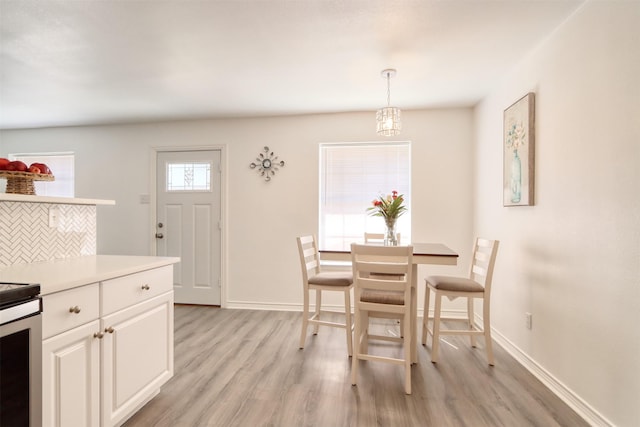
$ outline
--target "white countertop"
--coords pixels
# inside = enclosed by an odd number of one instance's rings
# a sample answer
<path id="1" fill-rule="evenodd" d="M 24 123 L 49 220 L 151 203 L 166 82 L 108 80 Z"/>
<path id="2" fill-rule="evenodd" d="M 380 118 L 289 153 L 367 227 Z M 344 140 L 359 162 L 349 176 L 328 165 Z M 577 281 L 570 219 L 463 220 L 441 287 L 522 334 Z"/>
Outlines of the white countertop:
<path id="1" fill-rule="evenodd" d="M 5 193 L 0 193 L 0 201 L 22 202 L 37 203 L 71 204 L 94 205 L 115 205 L 115 200 L 90 199 L 59 197 L 29 195 Z"/>
<path id="2" fill-rule="evenodd" d="M 41 295 L 49 294 L 100 281 L 180 262 L 180 257 L 133 256 L 101 255 L 85 256 L 26 264 L 22 264 L 0 267 L 0 282 L 39 283 L 41 287 Z"/>

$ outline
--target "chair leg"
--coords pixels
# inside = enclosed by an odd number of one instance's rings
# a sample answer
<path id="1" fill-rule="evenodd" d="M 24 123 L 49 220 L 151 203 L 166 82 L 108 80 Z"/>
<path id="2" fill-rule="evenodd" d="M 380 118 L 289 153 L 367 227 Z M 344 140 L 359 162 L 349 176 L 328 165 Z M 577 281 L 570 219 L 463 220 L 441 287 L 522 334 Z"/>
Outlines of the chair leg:
<path id="1" fill-rule="evenodd" d="M 315 318 L 316 320 L 320 320 L 320 315 L 322 300 L 322 294 L 321 290 L 317 289 L 316 288 L 316 293 L 315 314 Z M 313 331 L 314 335 L 317 335 L 318 333 L 319 328 L 319 324 L 315 323 Z"/>
<path id="2" fill-rule="evenodd" d="M 309 291 L 305 288 L 304 294 L 303 311 L 302 328 L 299 348 L 302 349 L 304 348 L 306 339 L 308 325 L 309 315 Z"/>
<path id="3" fill-rule="evenodd" d="M 429 287 L 427 284 L 425 292 L 425 300 L 423 310 L 423 314 L 422 337 L 422 344 L 425 345 L 427 344 L 428 325 L 429 317 L 430 291 L 431 292 Z"/>
<path id="4" fill-rule="evenodd" d="M 467 307 L 468 327 L 470 331 L 474 331 L 474 303 L 473 298 L 469 297 L 467 299 Z M 472 347 L 476 348 L 476 337 L 474 334 L 470 334 L 472 335 L 469 335 L 470 339 L 470 343 Z"/>
<path id="5" fill-rule="evenodd" d="M 412 354 L 412 340 L 411 327 L 412 327 L 409 314 L 405 313 L 403 322 L 405 325 L 405 334 L 403 339 L 404 347 L 404 357 L 405 379 L 405 393 L 410 396 L 411 392 L 411 376 Z"/>
<path id="6" fill-rule="evenodd" d="M 361 317 L 361 313 L 356 307 L 355 311 L 354 346 L 354 351 L 352 357 L 352 364 L 351 381 L 353 386 L 355 386 L 357 382 L 357 378 L 359 361 L 359 356 L 361 352 L 361 348 L 362 334 L 361 330 L 362 326 Z"/>
<path id="7" fill-rule="evenodd" d="M 361 333 L 362 337 L 361 344 L 361 349 L 360 354 L 368 354 L 369 336 L 369 311 L 361 311 Z"/>
<path id="8" fill-rule="evenodd" d="M 345 326 L 347 342 L 348 356 L 352 357 L 352 350 L 353 346 L 352 341 L 352 333 L 353 335 L 352 327 L 351 310 L 350 295 L 351 289 L 345 289 Z"/>
<path id="9" fill-rule="evenodd" d="M 437 363 L 438 357 L 439 344 L 440 326 L 441 309 L 442 295 L 435 291 L 435 301 L 434 316 L 433 325 L 432 348 L 431 359 L 432 363 Z"/>
<path id="10" fill-rule="evenodd" d="M 493 352 L 491 335 L 490 316 L 490 312 L 489 301 L 483 297 L 483 325 L 488 364 L 494 367 L 494 357 Z"/>

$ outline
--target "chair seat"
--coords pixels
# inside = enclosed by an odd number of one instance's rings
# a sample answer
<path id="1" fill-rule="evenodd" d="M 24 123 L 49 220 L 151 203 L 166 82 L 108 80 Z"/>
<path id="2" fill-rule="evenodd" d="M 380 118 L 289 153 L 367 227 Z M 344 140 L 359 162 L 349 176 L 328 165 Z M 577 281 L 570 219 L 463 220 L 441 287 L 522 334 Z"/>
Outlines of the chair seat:
<path id="1" fill-rule="evenodd" d="M 309 277 L 308 283 L 313 285 L 332 286 L 342 287 L 346 286 L 350 286 L 353 282 L 353 277 L 352 272 L 347 272 L 334 271 L 330 272 L 321 272 L 313 276 Z"/>
<path id="2" fill-rule="evenodd" d="M 364 302 L 384 304 L 399 305 L 404 305 L 404 292 L 387 291 L 383 291 L 363 290 L 361 293 L 361 301 Z"/>
<path id="3" fill-rule="evenodd" d="M 425 279 L 430 285 L 436 289 L 445 291 L 468 292 L 477 292 L 481 293 L 484 292 L 484 287 L 477 282 L 468 278 L 451 276 L 429 276 Z"/>

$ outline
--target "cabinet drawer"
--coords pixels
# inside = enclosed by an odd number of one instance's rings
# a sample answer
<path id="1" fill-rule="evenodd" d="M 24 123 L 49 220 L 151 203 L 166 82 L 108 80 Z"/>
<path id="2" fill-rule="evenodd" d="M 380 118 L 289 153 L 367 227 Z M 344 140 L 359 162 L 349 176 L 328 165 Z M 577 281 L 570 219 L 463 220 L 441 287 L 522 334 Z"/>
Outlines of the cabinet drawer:
<path id="1" fill-rule="evenodd" d="M 43 339 L 50 337 L 97 319 L 99 316 L 99 285 L 97 283 L 89 285 L 83 286 L 73 289 L 43 296 Z"/>
<path id="2" fill-rule="evenodd" d="M 101 309 L 102 316 L 104 316 L 169 291 L 173 289 L 173 266 L 170 265 L 108 280 L 101 282 Z"/>

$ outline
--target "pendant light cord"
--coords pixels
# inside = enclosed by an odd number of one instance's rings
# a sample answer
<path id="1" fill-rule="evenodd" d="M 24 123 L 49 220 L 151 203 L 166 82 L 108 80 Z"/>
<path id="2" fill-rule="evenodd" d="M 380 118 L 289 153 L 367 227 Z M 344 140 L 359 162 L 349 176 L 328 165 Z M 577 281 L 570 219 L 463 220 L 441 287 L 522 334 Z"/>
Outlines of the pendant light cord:
<path id="1" fill-rule="evenodd" d="M 390 107 L 390 74 L 391 73 L 387 72 L 387 106 Z"/>

